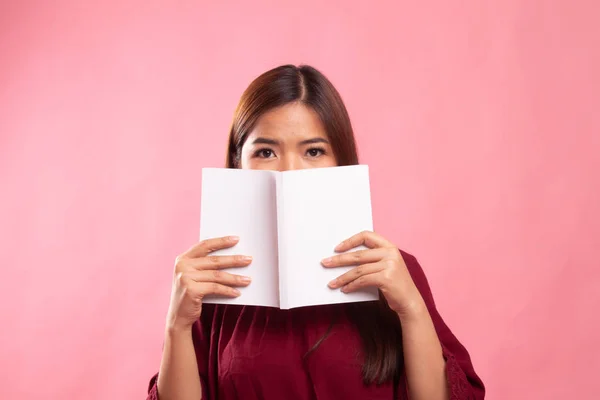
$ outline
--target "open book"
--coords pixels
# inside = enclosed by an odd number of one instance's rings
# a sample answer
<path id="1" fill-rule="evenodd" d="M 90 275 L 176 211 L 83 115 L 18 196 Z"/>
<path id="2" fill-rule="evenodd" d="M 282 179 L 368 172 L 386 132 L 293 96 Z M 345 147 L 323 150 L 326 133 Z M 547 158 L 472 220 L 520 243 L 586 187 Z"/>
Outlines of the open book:
<path id="1" fill-rule="evenodd" d="M 240 288 L 241 295 L 234 299 L 214 296 L 204 298 L 205 303 L 254 305 L 276 307 L 283 309 L 314 305 L 378 300 L 378 292 L 374 287 L 346 294 L 328 287 L 327 283 L 354 267 L 324 268 L 320 260 L 335 254 L 334 249 L 340 242 L 364 230 L 372 230 L 372 215 L 368 166 L 364 165 L 296 170 L 280 172 L 275 171 L 205 168 L 202 172 L 200 239 L 234 235 L 241 237 L 239 243 L 232 248 L 217 251 L 211 254 L 218 255 L 240 254 L 253 256 L 253 261 L 248 267 L 224 269 L 231 273 L 250 276 L 253 280 L 249 286 Z"/>

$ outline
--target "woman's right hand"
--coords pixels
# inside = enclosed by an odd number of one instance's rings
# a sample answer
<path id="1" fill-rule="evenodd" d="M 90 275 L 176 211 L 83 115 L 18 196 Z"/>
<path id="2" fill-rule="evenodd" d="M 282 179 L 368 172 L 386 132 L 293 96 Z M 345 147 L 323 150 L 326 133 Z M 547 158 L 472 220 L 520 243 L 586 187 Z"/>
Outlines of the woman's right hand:
<path id="1" fill-rule="evenodd" d="M 239 242 L 239 238 L 231 236 L 205 240 L 200 242 L 176 258 L 169 310 L 167 316 L 167 328 L 174 330 L 187 330 L 200 318 L 203 298 L 207 295 L 214 295 L 230 297 L 236 297 L 241 294 L 235 287 L 247 286 L 250 282 L 250 278 L 221 271 L 222 268 L 241 267 L 248 266 L 251 262 L 251 257 L 239 255 L 223 256 L 211 256 L 210 253 L 220 249 L 230 248 Z"/>

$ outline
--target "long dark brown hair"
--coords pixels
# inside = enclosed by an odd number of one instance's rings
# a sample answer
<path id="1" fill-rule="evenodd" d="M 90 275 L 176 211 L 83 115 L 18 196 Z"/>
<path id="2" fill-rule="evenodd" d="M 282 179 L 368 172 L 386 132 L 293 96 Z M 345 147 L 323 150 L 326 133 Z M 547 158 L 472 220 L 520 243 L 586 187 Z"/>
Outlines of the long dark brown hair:
<path id="1" fill-rule="evenodd" d="M 341 97 L 333 85 L 321 72 L 310 66 L 283 65 L 263 73 L 250 84 L 243 94 L 234 114 L 229 136 L 226 163 L 227 168 L 240 168 L 241 151 L 247 137 L 254 127 L 257 121 L 265 112 L 290 103 L 299 102 L 312 109 L 318 114 L 324 126 L 338 165 L 358 165 L 358 152 L 350 119 Z M 365 384 L 379 384 L 389 381 L 397 382 L 403 369 L 401 329 L 398 317 L 387 305 L 381 293 L 379 302 L 372 302 L 347 304 L 348 313 L 351 320 L 355 325 L 362 339 L 364 362 L 362 372 Z M 326 335 L 314 345 L 309 354 L 316 350 L 331 330 L 331 325 Z"/>

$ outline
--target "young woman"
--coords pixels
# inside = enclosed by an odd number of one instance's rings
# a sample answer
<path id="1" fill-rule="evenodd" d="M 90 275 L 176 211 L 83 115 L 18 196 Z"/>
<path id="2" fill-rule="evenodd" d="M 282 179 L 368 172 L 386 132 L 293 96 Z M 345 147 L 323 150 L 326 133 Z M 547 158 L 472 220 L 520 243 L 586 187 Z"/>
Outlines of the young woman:
<path id="1" fill-rule="evenodd" d="M 388 399 L 434 400 L 451 399 L 484 399 L 484 386 L 474 370 L 468 353 L 448 328 L 437 311 L 427 280 L 417 260 L 375 232 L 361 232 L 341 243 L 334 251 L 340 253 L 364 245 L 368 249 L 336 255 L 321 262 L 328 268 L 349 265 L 360 265 L 330 283 L 332 290 L 351 292 L 361 287 L 374 286 L 380 290 L 380 301 L 309 307 L 287 310 L 264 307 L 202 304 L 203 297 L 212 294 L 239 296 L 235 288 L 252 284 L 247 277 L 225 272 L 222 268 L 241 267 L 251 264 L 250 256 L 213 256 L 212 251 L 231 247 L 244 238 L 228 237 L 202 241 L 177 257 L 160 370 L 150 381 L 148 399 L 172 400 L 287 399 L 309 400 Z M 232 168 L 286 170 L 358 164 L 358 157 L 350 119 L 339 94 L 323 74 L 311 67 L 286 65 L 268 71 L 252 82 L 243 95 L 235 113 L 229 137 L 226 166 Z"/>

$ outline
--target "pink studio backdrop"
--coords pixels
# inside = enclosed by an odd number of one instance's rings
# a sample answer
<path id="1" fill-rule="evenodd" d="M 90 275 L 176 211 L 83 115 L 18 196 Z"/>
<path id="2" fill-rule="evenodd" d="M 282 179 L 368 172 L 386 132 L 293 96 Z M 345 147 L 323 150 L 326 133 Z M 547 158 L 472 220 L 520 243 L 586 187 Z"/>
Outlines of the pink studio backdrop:
<path id="1" fill-rule="evenodd" d="M 599 317 L 600 181 L 600 96 L 600 35 L 598 2 L 562 0 L 378 2 L 262 1 L 241 5 L 236 2 L 160 2 L 155 1 L 41 2 L 3 0 L 0 4 L 0 294 L 0 377 L 3 399 L 144 399 L 147 381 L 158 368 L 174 257 L 196 241 L 198 234 L 201 166 L 222 166 L 227 128 L 239 95 L 254 76 L 280 63 L 311 63 L 326 72 L 346 100 L 357 133 L 363 162 L 371 165 L 375 229 L 418 256 L 429 277 L 441 312 L 468 349 L 492 399 L 593 399 L 600 391 Z"/>

